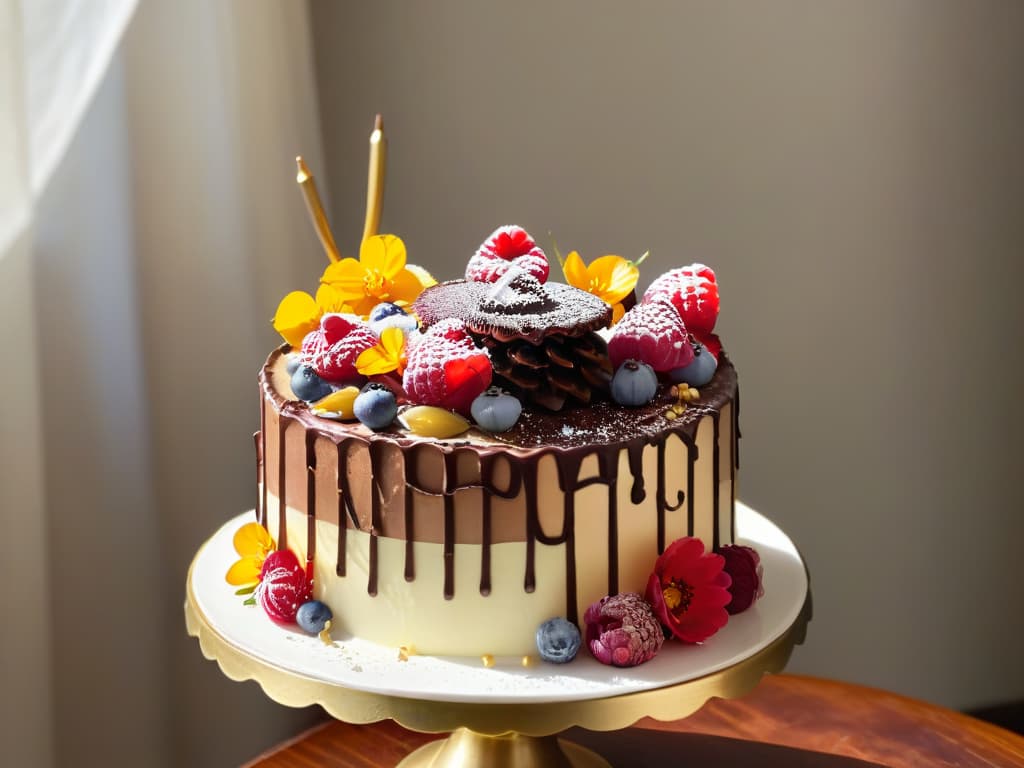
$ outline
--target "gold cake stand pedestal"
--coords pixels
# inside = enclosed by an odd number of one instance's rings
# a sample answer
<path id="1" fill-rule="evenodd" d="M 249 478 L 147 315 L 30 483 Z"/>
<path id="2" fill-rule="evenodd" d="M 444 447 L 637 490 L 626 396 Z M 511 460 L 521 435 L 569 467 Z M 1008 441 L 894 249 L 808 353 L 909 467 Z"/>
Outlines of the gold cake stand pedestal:
<path id="1" fill-rule="evenodd" d="M 467 768 L 474 765 L 492 768 L 609 768 L 603 757 L 555 735 L 575 726 L 598 731 L 623 730 L 646 716 L 667 722 L 688 717 L 712 698 L 738 698 L 755 688 L 765 674 L 782 671 L 795 645 L 802 643 L 811 614 L 811 600 L 805 567 L 789 541 L 789 570 L 798 565 L 803 571 L 802 587 L 774 602 L 785 607 L 782 633 L 750 645 L 750 651 L 731 664 L 702 675 L 662 685 L 650 681 L 643 689 L 614 695 L 615 685 L 560 700 L 549 701 L 485 695 L 449 700 L 438 689 L 438 699 L 420 690 L 410 697 L 398 691 L 366 690 L 362 684 L 338 680 L 302 669 L 289 658 L 276 658 L 274 651 L 254 646 L 249 635 L 225 627 L 219 610 L 201 599 L 211 589 L 230 592 L 230 587 L 197 577 L 197 570 L 211 570 L 209 561 L 218 559 L 210 545 L 225 534 L 226 526 L 199 550 L 189 570 L 185 611 L 188 634 L 198 639 L 205 658 L 216 661 L 224 675 L 235 681 L 255 680 L 272 700 L 287 706 L 321 705 L 333 718 L 358 725 L 390 719 L 411 730 L 429 733 L 451 733 L 450 737 L 424 745 L 399 762 L 399 768 Z M 766 631 L 778 631 L 778 622 L 766 621 Z M 765 564 L 769 590 L 772 582 L 770 562 Z M 211 567 L 222 574 L 227 566 L 218 562 Z M 764 518 L 745 507 L 744 516 L 754 514 L 764 523 Z M 607 668 L 609 679 L 622 670 Z M 746 543 L 764 545 L 755 539 Z"/>

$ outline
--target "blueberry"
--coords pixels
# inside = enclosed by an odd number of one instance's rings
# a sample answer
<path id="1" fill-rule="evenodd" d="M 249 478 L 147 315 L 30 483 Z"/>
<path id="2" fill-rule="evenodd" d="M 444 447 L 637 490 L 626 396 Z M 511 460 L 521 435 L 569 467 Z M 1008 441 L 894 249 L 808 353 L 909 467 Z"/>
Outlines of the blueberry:
<path id="1" fill-rule="evenodd" d="M 289 375 L 294 375 L 294 374 L 301 364 L 301 354 L 295 353 L 286 354 L 286 370 Z"/>
<path id="2" fill-rule="evenodd" d="M 669 377 L 675 383 L 686 383 L 693 387 L 701 387 L 710 382 L 717 368 L 717 362 L 714 356 L 709 352 L 699 342 L 693 344 L 694 352 L 694 358 L 688 365 L 670 370 Z"/>
<path id="3" fill-rule="evenodd" d="M 543 622 L 536 632 L 536 642 L 539 654 L 544 661 L 561 664 L 572 661 L 578 652 L 581 642 L 580 632 L 576 625 L 563 618 L 557 617 Z"/>
<path id="4" fill-rule="evenodd" d="M 296 623 L 303 631 L 314 635 L 320 633 L 325 627 L 326 622 L 333 618 L 332 612 L 328 606 L 319 600 L 310 600 L 299 606 L 296 616 Z"/>
<path id="5" fill-rule="evenodd" d="M 503 391 L 497 387 L 490 387 L 472 401 L 470 408 L 472 417 L 480 427 L 490 432 L 503 432 L 515 425 L 522 412 L 522 405 L 516 397 Z"/>
<path id="6" fill-rule="evenodd" d="M 307 402 L 316 402 L 332 392 L 331 386 L 318 375 L 312 366 L 302 364 L 296 370 L 291 379 L 291 388 L 295 396 Z"/>
<path id="7" fill-rule="evenodd" d="M 397 405 L 394 393 L 382 383 L 372 382 L 367 384 L 355 399 L 353 406 L 354 415 L 364 425 L 375 430 L 383 429 L 389 426 L 394 420 L 397 414 Z"/>
<path id="8" fill-rule="evenodd" d="M 385 329 L 391 327 L 397 327 L 406 332 L 414 330 L 418 327 L 418 320 L 408 313 L 401 307 L 396 304 L 388 302 L 383 302 L 375 306 L 371 311 L 368 317 L 368 323 L 373 331 L 379 335 Z"/>
<path id="9" fill-rule="evenodd" d="M 614 401 L 620 405 L 631 407 L 641 406 L 651 401 L 656 393 L 658 384 L 657 376 L 652 367 L 645 363 L 634 360 L 626 360 L 620 365 L 611 382 L 611 394 Z"/>

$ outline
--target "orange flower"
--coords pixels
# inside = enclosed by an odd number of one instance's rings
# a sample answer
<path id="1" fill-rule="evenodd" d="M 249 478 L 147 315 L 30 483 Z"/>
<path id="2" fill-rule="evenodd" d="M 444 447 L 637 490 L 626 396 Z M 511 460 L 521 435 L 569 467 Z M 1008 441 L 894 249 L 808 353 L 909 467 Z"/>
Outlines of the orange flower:
<path id="1" fill-rule="evenodd" d="M 317 296 L 318 305 L 331 304 L 331 311 L 346 311 L 365 317 L 377 303 L 390 302 L 402 305 L 410 305 L 423 289 L 423 284 L 414 272 L 406 267 L 406 248 L 401 239 L 392 235 L 374 235 L 365 239 L 361 245 L 359 259 L 347 258 L 329 265 L 321 278 L 322 287 Z"/>
<path id="2" fill-rule="evenodd" d="M 565 259 L 562 265 L 566 281 L 572 286 L 588 292 L 600 298 L 613 308 L 613 323 L 617 323 L 625 311 L 623 301 L 633 292 L 639 277 L 638 263 L 642 261 L 643 257 L 635 263 L 615 255 L 607 255 L 597 258 L 589 265 L 585 265 L 577 251 L 571 251 Z"/>
<path id="3" fill-rule="evenodd" d="M 378 344 L 361 352 L 356 361 L 356 368 L 361 375 L 370 376 L 396 371 L 401 374 L 404 368 L 405 362 L 404 348 L 405 344 L 405 336 L 402 330 L 396 327 L 384 328 Z"/>
<path id="4" fill-rule="evenodd" d="M 306 334 L 317 329 L 324 310 L 312 296 L 302 291 L 292 291 L 280 303 L 273 319 L 273 326 L 292 347 L 299 348 Z"/>
<path id="5" fill-rule="evenodd" d="M 250 522 L 240 528 L 235 534 L 233 540 L 234 549 L 242 557 L 231 566 L 224 579 L 230 584 L 241 588 L 235 594 L 246 594 L 252 591 L 259 582 L 262 569 L 266 557 L 274 550 L 276 545 L 266 528 L 255 522 Z"/>

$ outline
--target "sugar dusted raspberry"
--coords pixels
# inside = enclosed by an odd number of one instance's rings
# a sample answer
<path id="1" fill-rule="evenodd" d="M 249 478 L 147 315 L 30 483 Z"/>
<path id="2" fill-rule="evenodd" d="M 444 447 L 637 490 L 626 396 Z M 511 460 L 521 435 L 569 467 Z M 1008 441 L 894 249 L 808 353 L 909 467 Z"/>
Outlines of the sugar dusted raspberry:
<path id="1" fill-rule="evenodd" d="M 719 295 L 715 275 L 712 269 L 702 264 L 695 264 L 675 269 L 661 275 L 652 283 L 643 296 L 643 301 L 667 300 L 676 308 L 687 327 L 698 339 L 705 335 L 712 334 L 719 311 Z"/>
<path id="2" fill-rule="evenodd" d="M 635 306 L 627 312 L 615 327 L 608 345 L 609 358 L 616 368 L 628 358 L 649 364 L 656 372 L 665 372 L 690 364 L 694 355 L 686 326 L 672 305 L 664 301 L 649 301 Z"/>
<path id="3" fill-rule="evenodd" d="M 452 318 L 433 325 L 410 352 L 403 378 L 403 386 L 410 401 L 417 404 L 438 406 L 464 414 L 469 414 L 472 401 L 490 385 L 492 370 L 490 360 L 486 351 L 477 347 L 462 321 Z"/>
<path id="4" fill-rule="evenodd" d="M 302 360 L 310 365 L 322 379 L 334 383 L 357 381 L 363 378 L 356 369 L 355 364 L 360 353 L 378 343 L 378 337 L 368 325 L 356 317 L 337 314 L 327 314 L 322 318 L 320 328 L 307 334 L 302 344 Z"/>
<path id="5" fill-rule="evenodd" d="M 279 550 L 269 554 L 263 564 L 260 581 L 256 591 L 256 599 L 271 619 L 278 623 L 289 624 L 294 623 L 297 612 L 300 606 L 312 597 L 312 586 L 305 570 L 291 550 Z"/>
<path id="6" fill-rule="evenodd" d="M 483 282 L 494 282 L 508 271 L 511 266 L 517 267 L 532 275 L 541 283 L 546 282 L 550 268 L 545 254 L 525 230 L 515 225 L 509 225 L 498 228 L 478 249 L 467 265 L 465 276 L 467 280 Z"/>

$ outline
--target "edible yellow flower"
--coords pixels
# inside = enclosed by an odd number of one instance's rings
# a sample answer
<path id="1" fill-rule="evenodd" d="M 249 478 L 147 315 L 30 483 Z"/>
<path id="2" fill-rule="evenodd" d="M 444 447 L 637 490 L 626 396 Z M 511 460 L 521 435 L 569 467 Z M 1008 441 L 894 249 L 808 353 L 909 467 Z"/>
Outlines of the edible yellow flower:
<path id="1" fill-rule="evenodd" d="M 402 305 L 409 305 L 415 300 L 423 289 L 423 284 L 414 272 L 406 268 L 406 249 L 402 239 L 392 235 L 375 235 L 366 238 L 361 245 L 359 259 L 347 258 L 329 265 L 324 272 L 320 282 L 329 289 L 318 292 L 318 304 L 331 303 L 335 308 L 330 311 L 346 311 L 365 317 L 377 303 L 390 302 Z"/>
<path id="2" fill-rule="evenodd" d="M 404 368 L 405 360 L 404 352 L 405 336 L 402 330 L 396 327 L 390 327 L 383 330 L 378 344 L 360 353 L 356 361 L 356 368 L 364 377 L 396 371 L 401 374 Z"/>
<path id="3" fill-rule="evenodd" d="M 312 296 L 302 291 L 292 291 L 280 303 L 273 319 L 273 326 L 293 348 L 300 348 L 304 337 L 310 332 L 317 329 L 324 310 Z"/>
<path id="4" fill-rule="evenodd" d="M 234 549 L 242 557 L 231 566 L 224 578 L 229 584 L 240 587 L 237 594 L 243 594 L 253 588 L 259 583 L 261 571 L 266 558 L 275 548 L 275 543 L 266 528 L 254 521 L 240 527 L 233 537 Z"/>
<path id="5" fill-rule="evenodd" d="M 636 264 L 616 255 L 607 255 L 597 258 L 589 265 L 585 265 L 577 251 L 571 251 L 562 265 L 566 281 L 572 286 L 590 293 L 600 298 L 613 308 L 613 323 L 617 323 L 625 311 L 622 301 L 633 292 L 639 277 L 639 271 Z"/>

